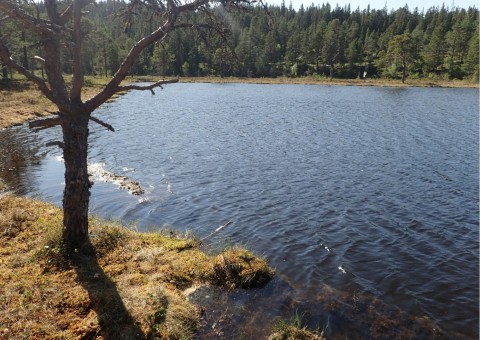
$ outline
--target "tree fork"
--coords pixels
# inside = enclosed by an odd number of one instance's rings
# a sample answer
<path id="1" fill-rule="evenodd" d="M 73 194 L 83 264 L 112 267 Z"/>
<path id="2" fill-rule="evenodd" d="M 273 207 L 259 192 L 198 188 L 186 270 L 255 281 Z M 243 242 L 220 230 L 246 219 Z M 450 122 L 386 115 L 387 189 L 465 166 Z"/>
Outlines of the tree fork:
<path id="1" fill-rule="evenodd" d="M 95 3 L 95 0 L 71 0 L 69 5 L 63 12 L 59 12 L 58 0 L 43 0 L 44 5 L 48 18 L 31 15 L 24 4 L 15 0 L 0 0 L 0 12 L 16 22 L 41 42 L 43 57 L 33 57 L 44 64 L 46 79 L 35 76 L 33 72 L 15 62 L 7 46 L 7 40 L 0 36 L 0 60 L 10 68 L 18 72 L 37 85 L 41 91 L 59 110 L 58 117 L 48 118 L 42 122 L 30 124 L 32 128 L 41 129 L 61 125 L 64 140 L 48 143 L 62 148 L 65 168 L 65 183 L 63 203 L 63 239 L 70 250 L 81 249 L 88 244 L 88 217 L 90 189 L 87 167 L 88 139 L 89 132 L 88 123 L 90 119 L 114 132 L 113 127 L 99 119 L 91 116 L 92 112 L 118 92 L 125 90 L 150 90 L 153 94 L 153 89 L 178 80 L 162 80 L 147 86 L 129 85 L 120 85 L 142 52 L 155 43 L 163 41 L 175 28 L 176 21 L 182 13 L 192 13 L 198 10 L 209 14 L 211 21 L 216 18 L 209 0 L 179 1 L 175 0 L 143 1 L 130 1 L 126 8 L 128 12 L 128 21 L 132 18 L 138 6 L 154 11 L 162 18 L 163 24 L 155 28 L 134 44 L 110 80 L 99 93 L 86 101 L 82 100 L 83 75 L 81 53 L 83 36 L 81 26 L 83 10 L 87 5 Z M 72 56 L 72 83 L 68 85 L 63 73 L 62 60 L 65 56 Z M 232 0 L 228 5 L 240 8 L 251 5 L 256 0 Z M 224 31 L 217 29 L 217 34 Z"/>

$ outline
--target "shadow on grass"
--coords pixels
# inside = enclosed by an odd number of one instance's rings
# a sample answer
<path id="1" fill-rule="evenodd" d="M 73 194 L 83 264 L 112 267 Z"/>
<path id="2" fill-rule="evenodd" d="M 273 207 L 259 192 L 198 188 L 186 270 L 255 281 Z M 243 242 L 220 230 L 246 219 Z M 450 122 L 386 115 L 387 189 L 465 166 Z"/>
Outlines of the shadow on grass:
<path id="1" fill-rule="evenodd" d="M 4 79 L 0 78 L 0 90 L 13 90 L 17 92 L 20 92 L 28 90 L 32 88 L 32 84 L 31 84 L 27 81 L 14 80 L 10 79 Z"/>
<path id="2" fill-rule="evenodd" d="M 100 327 L 99 334 L 88 334 L 85 338 L 95 337 L 95 335 L 102 335 L 105 340 L 132 339 L 142 339 L 146 338 L 140 327 L 127 310 L 119 293 L 115 284 L 98 263 L 94 247 L 90 243 L 83 248 L 81 253 L 76 254 L 72 259 L 72 263 L 77 274 L 79 283 L 87 290 L 92 308 L 97 314 Z"/>

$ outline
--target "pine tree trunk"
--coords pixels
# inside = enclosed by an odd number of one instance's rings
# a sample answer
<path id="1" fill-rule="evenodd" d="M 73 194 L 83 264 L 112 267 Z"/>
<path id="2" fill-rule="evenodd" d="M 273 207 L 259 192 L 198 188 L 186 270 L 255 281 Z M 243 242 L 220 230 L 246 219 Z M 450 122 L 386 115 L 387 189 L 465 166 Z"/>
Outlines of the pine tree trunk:
<path id="1" fill-rule="evenodd" d="M 90 184 L 87 169 L 88 127 L 89 115 L 83 112 L 72 114 L 62 116 L 62 127 L 64 139 L 64 145 L 63 150 L 65 166 L 65 185 L 63 201 L 63 208 L 64 212 L 63 223 L 63 238 L 68 247 L 77 248 L 84 244 L 88 239 L 88 213 L 90 189 Z"/>

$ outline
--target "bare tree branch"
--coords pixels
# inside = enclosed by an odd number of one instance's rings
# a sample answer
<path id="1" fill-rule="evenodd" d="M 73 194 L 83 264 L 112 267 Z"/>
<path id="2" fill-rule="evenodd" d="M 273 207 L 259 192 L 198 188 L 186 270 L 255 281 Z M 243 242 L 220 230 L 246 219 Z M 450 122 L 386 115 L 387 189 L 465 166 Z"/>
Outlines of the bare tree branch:
<path id="1" fill-rule="evenodd" d="M 173 79 L 171 80 L 162 80 L 149 85 L 144 86 L 140 85 L 136 85 L 132 84 L 133 85 L 120 86 L 117 88 L 118 90 L 117 92 L 123 91 L 136 90 L 141 90 L 139 91 L 146 90 L 150 90 L 154 95 L 153 89 L 157 87 L 159 87 L 163 89 L 162 85 L 176 83 L 178 82 L 178 79 Z"/>
<path id="2" fill-rule="evenodd" d="M 70 104 L 69 95 L 63 74 L 62 66 L 59 61 L 62 60 L 62 39 L 63 39 L 61 30 L 50 31 L 42 36 L 43 40 L 44 55 L 45 61 L 45 72 L 53 94 L 55 98 L 54 102 L 62 112 L 70 112 L 71 109 Z M 58 14 L 56 6 L 56 0 L 48 0 L 44 2 L 47 12 L 51 16 L 56 18 Z"/>
<path id="3" fill-rule="evenodd" d="M 73 11 L 74 3 L 72 2 L 64 11 L 59 17 L 59 22 L 61 25 L 65 25 L 71 18 Z"/>
<path id="4" fill-rule="evenodd" d="M 57 126 L 61 124 L 61 120 L 60 117 L 50 117 L 52 118 L 40 119 L 32 121 L 29 122 L 29 128 L 32 129 L 36 129 L 36 131 Z"/>
<path id="5" fill-rule="evenodd" d="M 57 1 L 55 0 L 44 0 L 46 11 L 47 9 L 47 13 L 52 23 L 58 24 L 60 20 L 60 16 L 57 9 Z"/>
<path id="6" fill-rule="evenodd" d="M 95 4 L 95 0 L 74 0 L 59 16 L 59 22 L 57 22 L 61 25 L 64 25 L 72 18 L 74 6 L 78 6 L 81 10 L 82 9 L 91 4 Z"/>
<path id="7" fill-rule="evenodd" d="M 41 78 L 35 75 L 20 65 L 14 62 L 8 49 L 5 44 L 0 41 L 0 60 L 5 63 L 9 67 L 15 70 L 26 77 L 28 79 L 36 84 L 44 95 L 55 104 L 57 103 L 52 92 L 45 81 Z"/>
<path id="8" fill-rule="evenodd" d="M 167 0 L 167 8 L 165 14 L 166 15 L 164 24 L 150 34 L 146 36 L 134 45 L 125 58 L 119 68 L 105 88 L 95 96 L 89 100 L 85 102 L 86 108 L 91 112 L 105 102 L 115 93 L 119 91 L 120 83 L 124 80 L 135 61 L 142 51 L 153 43 L 161 41 L 173 30 L 175 29 L 175 23 L 179 14 L 183 12 L 192 11 L 208 5 L 210 0 L 197 0 L 178 6 L 176 0 Z M 137 0 L 133 2 L 141 4 L 141 0 Z"/>
<path id="9" fill-rule="evenodd" d="M 208 4 L 209 2 L 209 0 L 196 0 L 177 7 L 178 6 L 174 5 L 177 9 L 178 13 L 190 11 L 193 11 L 198 8 Z M 168 0 L 170 5 L 170 2 L 174 3 L 173 2 L 173 0 Z"/>
<path id="10" fill-rule="evenodd" d="M 108 124 L 97 118 L 90 116 L 90 120 L 91 120 L 96 123 L 104 127 L 113 132 L 115 132 L 115 130 L 112 125 Z"/>
<path id="11" fill-rule="evenodd" d="M 31 59 L 44 63 L 45 63 L 45 59 L 39 56 L 34 56 L 32 57 L 31 58 Z"/>
<path id="12" fill-rule="evenodd" d="M 73 72 L 72 87 L 70 93 L 70 100 L 73 102 L 81 102 L 81 91 L 83 83 L 83 77 L 81 63 L 81 46 L 82 42 L 81 23 L 81 15 L 82 17 L 80 0 L 75 0 L 73 3 L 73 47 L 72 51 L 73 57 L 73 66 L 72 64 Z"/>
<path id="13" fill-rule="evenodd" d="M 137 42 L 128 54 L 108 84 L 104 88 L 104 89 L 91 99 L 85 102 L 87 109 L 91 112 L 110 98 L 115 93 L 119 92 L 118 88 L 122 80 L 125 78 L 136 59 L 145 48 L 157 41 L 164 39 L 168 33 L 172 30 L 175 19 L 174 19 L 173 14 L 163 25 L 149 35 Z"/>
<path id="14" fill-rule="evenodd" d="M 57 146 L 62 149 L 64 149 L 65 146 L 63 142 L 57 141 L 53 141 L 51 142 L 47 142 L 45 145 L 48 147 L 53 146 Z"/>
<path id="15" fill-rule="evenodd" d="M 15 2 L 7 0 L 0 0 L 0 11 L 4 13 L 10 17 L 14 18 L 20 21 L 23 25 L 34 33 L 40 35 L 49 32 L 51 29 L 58 28 L 50 22 L 42 19 L 36 18 L 27 13 L 20 8 Z"/>

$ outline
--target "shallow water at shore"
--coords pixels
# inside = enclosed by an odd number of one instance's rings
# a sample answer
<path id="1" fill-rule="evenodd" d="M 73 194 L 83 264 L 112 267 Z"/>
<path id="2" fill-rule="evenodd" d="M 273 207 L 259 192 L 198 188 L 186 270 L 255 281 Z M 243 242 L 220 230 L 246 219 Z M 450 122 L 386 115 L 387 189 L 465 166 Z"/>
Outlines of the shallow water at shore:
<path id="1" fill-rule="evenodd" d="M 370 337 L 375 330 L 373 320 L 415 320 L 422 325 L 426 317 L 452 337 L 478 338 L 478 89 L 358 88 L 335 86 L 223 84 L 175 84 L 154 96 L 146 93 L 131 93 L 101 108 L 97 114 L 114 126 L 118 132 L 112 133 L 96 125 L 91 126 L 90 163 L 104 165 L 105 169 L 139 181 L 147 193 L 137 198 L 112 183 L 96 182 L 92 189 L 91 212 L 135 223 L 143 230 L 167 226 L 205 236 L 230 219 L 234 222 L 210 239 L 212 249 L 239 242 L 268 258 L 280 277 L 262 291 L 236 293 L 223 299 L 236 303 L 229 313 L 239 326 L 229 332 L 246 332 L 259 315 L 290 317 L 297 309 L 310 326 L 326 328 L 329 336 Z M 58 150 L 43 148 L 44 143 L 60 138 L 55 131 L 32 134 L 21 127 L 0 132 L 1 145 L 0 176 L 19 193 L 42 197 L 60 205 L 63 177 Z M 365 321 L 365 310 L 379 310 L 380 314 Z"/>

